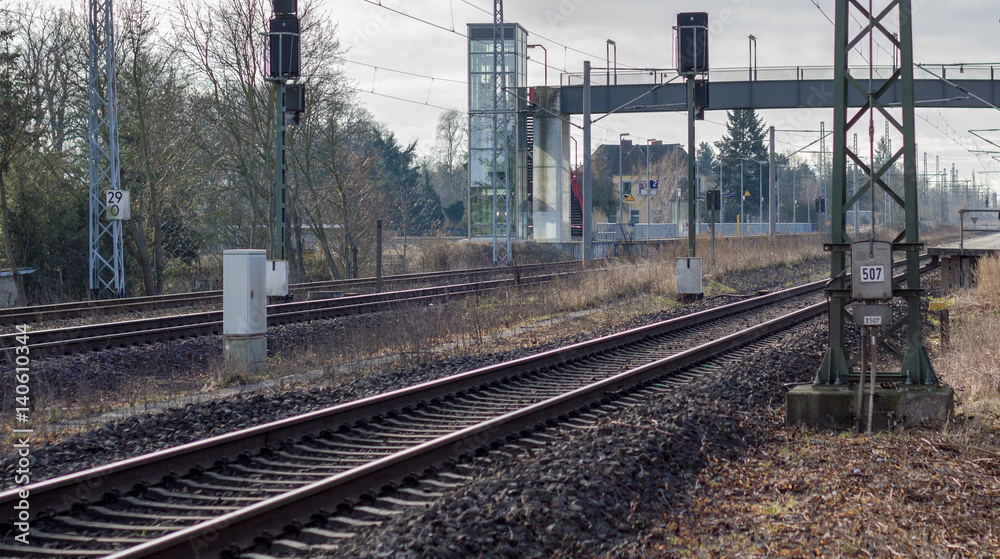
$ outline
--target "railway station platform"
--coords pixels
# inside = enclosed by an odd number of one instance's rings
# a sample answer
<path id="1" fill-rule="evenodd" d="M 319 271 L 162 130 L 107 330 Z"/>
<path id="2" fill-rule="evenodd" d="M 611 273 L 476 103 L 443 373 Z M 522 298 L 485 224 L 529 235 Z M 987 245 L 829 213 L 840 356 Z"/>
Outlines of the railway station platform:
<path id="1" fill-rule="evenodd" d="M 1000 253 L 1000 233 L 973 235 L 976 230 L 966 230 L 963 234 L 963 240 L 939 246 L 928 248 L 928 252 L 934 259 L 939 260 L 941 267 L 941 284 L 944 289 L 949 289 L 972 286 L 977 261 L 981 257 Z"/>

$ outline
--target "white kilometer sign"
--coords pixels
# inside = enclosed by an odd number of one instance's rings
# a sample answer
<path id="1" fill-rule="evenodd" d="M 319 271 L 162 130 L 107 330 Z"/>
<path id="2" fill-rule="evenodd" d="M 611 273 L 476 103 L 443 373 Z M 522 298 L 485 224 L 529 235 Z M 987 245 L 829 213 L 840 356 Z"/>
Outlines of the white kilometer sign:
<path id="1" fill-rule="evenodd" d="M 861 283 L 877 283 L 885 281 L 884 268 L 883 266 L 860 266 L 860 279 Z"/>
<path id="2" fill-rule="evenodd" d="M 106 207 L 105 218 L 108 220 L 127 220 L 131 219 L 130 210 L 130 196 L 128 191 L 120 190 L 106 190 Z"/>

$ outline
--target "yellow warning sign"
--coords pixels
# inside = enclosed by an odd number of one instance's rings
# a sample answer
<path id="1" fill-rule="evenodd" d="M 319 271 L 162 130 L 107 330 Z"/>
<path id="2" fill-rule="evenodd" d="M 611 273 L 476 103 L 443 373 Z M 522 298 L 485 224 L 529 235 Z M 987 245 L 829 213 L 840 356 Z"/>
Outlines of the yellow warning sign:
<path id="1" fill-rule="evenodd" d="M 629 202 L 634 202 L 635 200 L 631 193 L 629 193 L 624 197 L 624 201 Z"/>
<path id="2" fill-rule="evenodd" d="M 748 189 L 744 194 L 745 197 L 749 197 L 750 195 L 750 193 Z"/>

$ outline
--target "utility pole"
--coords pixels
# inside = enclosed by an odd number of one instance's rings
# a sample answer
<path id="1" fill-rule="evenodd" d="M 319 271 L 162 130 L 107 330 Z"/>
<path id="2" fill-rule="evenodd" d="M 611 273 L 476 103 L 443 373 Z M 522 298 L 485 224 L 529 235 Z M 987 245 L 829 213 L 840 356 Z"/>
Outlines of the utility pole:
<path id="1" fill-rule="evenodd" d="M 820 160 L 820 188 L 819 199 L 825 201 L 822 203 L 824 208 L 828 199 L 825 170 L 826 152 L 826 144 L 825 121 L 821 121 L 820 128 L 821 159 Z M 825 219 L 829 215 L 827 211 L 821 211 L 817 207 L 818 231 L 822 233 L 825 229 Z"/>
<path id="2" fill-rule="evenodd" d="M 852 188 L 849 195 L 853 196 L 857 193 L 858 187 L 858 164 L 854 162 L 853 167 Z M 854 222 L 854 235 L 856 239 L 859 234 L 859 225 L 858 216 L 860 204 L 854 206 L 853 216 Z M 853 153 L 858 154 L 858 138 L 857 134 L 854 134 L 853 139 Z"/>
<path id="3" fill-rule="evenodd" d="M 650 226 L 651 222 L 650 215 L 650 200 L 651 196 L 650 181 L 650 147 L 651 143 L 657 140 L 647 139 L 647 146 L 646 150 L 647 160 L 646 171 L 647 169 L 646 194 L 647 209 L 646 216 L 646 240 L 650 239 Z"/>
<path id="4" fill-rule="evenodd" d="M 110 200 L 121 195 L 116 66 L 112 0 L 89 0 L 89 74 L 88 78 L 89 110 L 88 135 L 89 149 L 89 287 L 92 299 L 107 296 L 120 299 L 125 296 L 123 233 L 121 218 L 102 219 L 107 212 Z"/>
<path id="5" fill-rule="evenodd" d="M 770 143 L 769 152 L 769 235 L 773 237 L 777 231 L 777 209 L 776 198 L 777 194 L 776 183 L 776 159 L 775 136 L 775 127 L 771 126 L 769 132 Z"/>
<path id="6" fill-rule="evenodd" d="M 593 261 L 592 173 L 591 137 L 592 133 L 591 88 L 591 61 L 584 61 L 583 112 L 583 178 L 582 191 L 583 261 L 584 266 L 589 267 Z"/>

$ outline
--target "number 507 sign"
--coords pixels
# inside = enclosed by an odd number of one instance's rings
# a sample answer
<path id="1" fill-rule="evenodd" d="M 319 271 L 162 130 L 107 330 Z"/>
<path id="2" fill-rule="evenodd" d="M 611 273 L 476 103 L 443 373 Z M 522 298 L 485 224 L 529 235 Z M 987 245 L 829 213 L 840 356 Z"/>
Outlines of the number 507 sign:
<path id="1" fill-rule="evenodd" d="M 130 192 L 122 190 L 108 190 L 106 193 L 106 220 L 127 220 L 131 219 L 130 210 Z"/>

